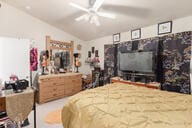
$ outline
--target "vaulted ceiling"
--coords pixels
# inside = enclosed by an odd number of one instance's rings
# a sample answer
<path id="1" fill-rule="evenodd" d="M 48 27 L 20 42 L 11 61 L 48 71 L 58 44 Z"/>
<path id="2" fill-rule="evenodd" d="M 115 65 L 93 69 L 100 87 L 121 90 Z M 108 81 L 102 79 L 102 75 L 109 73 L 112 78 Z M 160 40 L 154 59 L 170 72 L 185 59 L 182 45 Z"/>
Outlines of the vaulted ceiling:
<path id="1" fill-rule="evenodd" d="M 192 0 L 105 0 L 103 5 L 101 6 L 100 11 L 110 12 L 116 15 L 116 19 L 110 19 L 99 17 L 99 21 L 101 22 L 101 26 L 96 26 L 85 21 L 80 21 L 78 22 L 74 19 L 84 14 L 84 12 L 70 6 L 69 5 L 70 2 L 76 3 L 84 7 L 90 7 L 89 0 L 1 0 L 17 8 L 54 26 L 79 38 L 83 40 L 90 40 L 104 36 L 111 35 L 118 32 L 124 32 L 129 30 L 138 28 L 154 24 L 165 21 L 187 16 L 192 14 Z"/>

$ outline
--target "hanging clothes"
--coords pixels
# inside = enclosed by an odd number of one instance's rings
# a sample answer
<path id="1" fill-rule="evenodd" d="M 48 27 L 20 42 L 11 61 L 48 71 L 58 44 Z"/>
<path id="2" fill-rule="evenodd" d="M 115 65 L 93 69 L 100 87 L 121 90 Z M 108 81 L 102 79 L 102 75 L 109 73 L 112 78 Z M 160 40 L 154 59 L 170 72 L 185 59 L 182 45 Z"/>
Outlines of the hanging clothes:
<path id="1" fill-rule="evenodd" d="M 38 67 L 38 53 L 37 48 L 32 48 L 30 51 L 30 70 L 33 71 L 37 71 Z"/>
<path id="2" fill-rule="evenodd" d="M 61 60 L 60 53 L 55 53 L 54 63 L 54 67 L 55 65 L 57 69 L 61 68 Z"/>
<path id="3" fill-rule="evenodd" d="M 61 67 L 65 69 L 66 67 L 67 69 L 70 64 L 70 53 L 68 52 L 61 52 Z"/>

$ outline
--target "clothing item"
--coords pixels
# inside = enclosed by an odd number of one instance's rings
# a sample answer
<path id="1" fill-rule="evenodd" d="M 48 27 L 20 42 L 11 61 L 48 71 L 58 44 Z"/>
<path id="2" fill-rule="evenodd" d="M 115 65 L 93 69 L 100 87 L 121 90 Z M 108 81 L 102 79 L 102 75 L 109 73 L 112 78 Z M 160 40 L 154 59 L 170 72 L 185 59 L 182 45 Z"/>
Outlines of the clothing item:
<path id="1" fill-rule="evenodd" d="M 54 65 L 58 68 L 62 67 L 61 66 L 61 61 L 60 57 L 55 57 L 54 61 Z"/>
<path id="2" fill-rule="evenodd" d="M 67 68 L 70 64 L 70 53 L 68 52 L 61 52 L 61 67 L 63 68 Z"/>
<path id="3" fill-rule="evenodd" d="M 38 67 L 38 58 L 37 60 L 38 56 L 37 48 L 32 48 L 30 51 L 30 70 L 32 71 L 36 71 Z"/>

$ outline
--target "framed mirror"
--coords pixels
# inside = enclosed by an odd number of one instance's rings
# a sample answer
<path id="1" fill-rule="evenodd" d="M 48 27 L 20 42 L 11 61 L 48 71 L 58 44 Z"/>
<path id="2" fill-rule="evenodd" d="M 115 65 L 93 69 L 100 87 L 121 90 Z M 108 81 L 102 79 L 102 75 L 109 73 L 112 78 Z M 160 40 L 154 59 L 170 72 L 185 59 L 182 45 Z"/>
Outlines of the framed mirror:
<path id="1" fill-rule="evenodd" d="M 67 71 L 71 69 L 73 64 L 73 55 L 74 45 L 73 41 L 69 42 L 65 42 L 61 41 L 52 40 L 50 36 L 46 36 L 46 48 L 49 52 L 49 56 L 50 56 L 48 60 L 47 61 L 47 66 L 54 66 L 58 71 L 63 72 L 61 71 L 66 71 L 67 69 Z"/>

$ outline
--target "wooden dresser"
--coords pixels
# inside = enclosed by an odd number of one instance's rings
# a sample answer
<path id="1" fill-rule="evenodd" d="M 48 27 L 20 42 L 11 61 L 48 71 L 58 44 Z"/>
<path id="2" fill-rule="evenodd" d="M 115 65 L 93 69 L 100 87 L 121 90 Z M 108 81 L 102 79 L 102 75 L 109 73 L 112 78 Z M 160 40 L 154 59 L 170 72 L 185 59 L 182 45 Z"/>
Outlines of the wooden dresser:
<path id="1" fill-rule="evenodd" d="M 44 103 L 53 100 L 61 98 L 68 96 L 70 96 L 79 92 L 82 90 L 82 74 L 78 73 L 67 73 L 63 74 L 45 75 L 39 76 L 38 83 L 38 96 L 37 94 L 38 103 Z"/>

